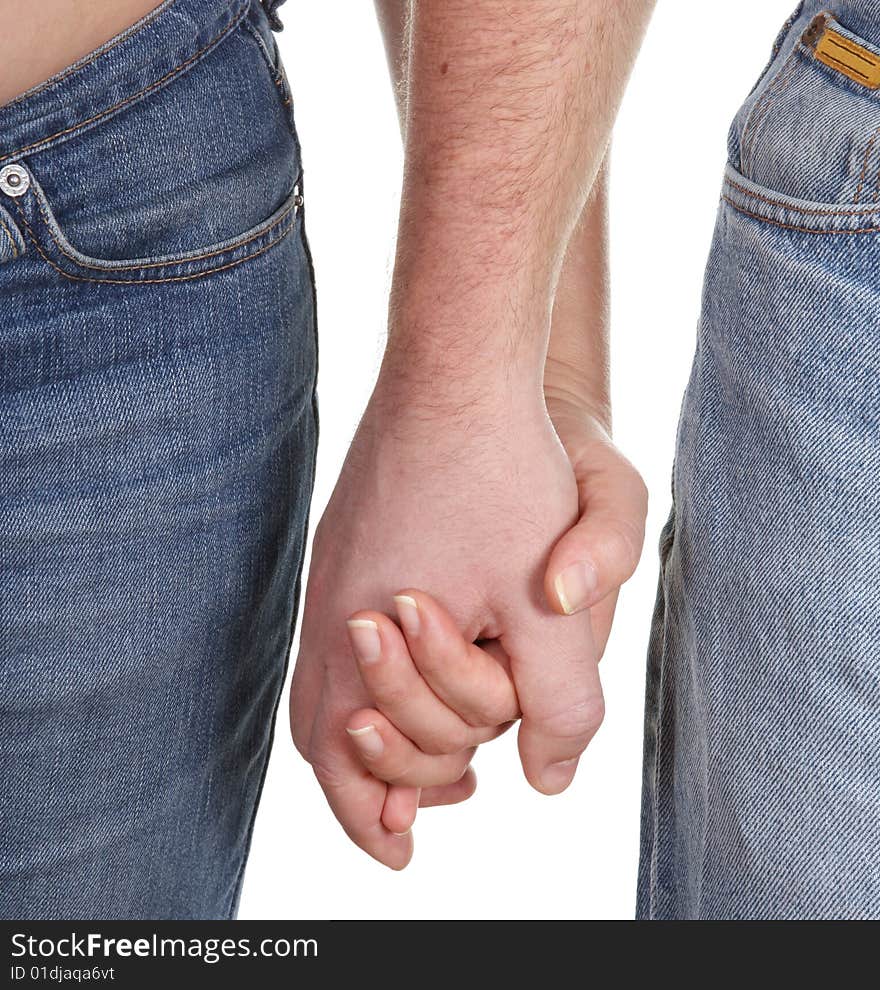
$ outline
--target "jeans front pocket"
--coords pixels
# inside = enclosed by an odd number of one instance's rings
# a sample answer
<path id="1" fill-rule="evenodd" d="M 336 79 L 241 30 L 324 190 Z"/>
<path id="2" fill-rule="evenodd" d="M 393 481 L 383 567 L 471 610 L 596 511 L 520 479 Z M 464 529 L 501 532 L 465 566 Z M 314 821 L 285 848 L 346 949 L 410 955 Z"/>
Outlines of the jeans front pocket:
<path id="1" fill-rule="evenodd" d="M 235 267 L 268 251 L 295 230 L 303 201 L 299 185 L 295 185 L 284 201 L 269 217 L 235 237 L 191 251 L 154 258 L 126 259 L 102 259 L 89 256 L 79 250 L 69 241 L 53 213 L 47 197 L 36 179 L 22 165 L 15 165 L 26 177 L 27 187 L 25 193 L 12 199 L 12 209 L 17 221 L 16 226 L 24 232 L 30 248 L 59 275 L 71 280 L 113 284 L 130 284 L 151 285 L 160 283 L 186 281 Z"/>
<path id="2" fill-rule="evenodd" d="M 210 24 L 176 56 L 184 61 L 140 90 L 143 81 L 166 69 L 168 61 L 153 67 L 149 61 L 142 80 L 126 69 L 120 58 L 103 66 L 103 74 L 115 82 L 120 96 L 109 110 L 95 111 L 102 105 L 91 87 L 79 99 L 78 124 L 41 141 L 24 143 L 0 162 L 4 170 L 25 168 L 31 188 L 0 188 L 0 202 L 12 213 L 30 247 L 65 274 L 111 273 L 114 279 L 137 280 L 200 274 L 264 247 L 265 225 L 297 213 L 301 170 L 300 151 L 290 111 L 251 31 L 243 26 L 257 15 L 266 23 L 260 4 L 235 0 L 219 33 Z M 202 43 L 201 34 L 217 37 L 210 46 Z M 26 117 L 27 101 L 17 109 Z"/>
<path id="3" fill-rule="evenodd" d="M 870 74 L 857 72 L 831 53 L 833 48 L 864 67 L 874 64 L 880 79 L 880 46 L 853 33 L 828 11 L 812 16 L 813 4 L 795 19 L 764 76 L 735 117 L 729 136 L 729 164 L 751 183 L 773 193 L 810 203 L 855 204 L 880 200 L 880 94 Z"/>

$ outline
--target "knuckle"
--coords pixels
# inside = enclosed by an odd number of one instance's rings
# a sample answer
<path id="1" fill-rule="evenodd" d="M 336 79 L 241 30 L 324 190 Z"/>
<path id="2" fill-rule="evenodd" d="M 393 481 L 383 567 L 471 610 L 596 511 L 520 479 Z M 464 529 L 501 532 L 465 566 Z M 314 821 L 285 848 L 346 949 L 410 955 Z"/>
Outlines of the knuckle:
<path id="1" fill-rule="evenodd" d="M 473 749 L 471 748 L 453 756 L 449 755 L 439 760 L 437 764 L 429 773 L 426 771 L 425 779 L 430 781 L 430 786 L 448 787 L 457 783 L 464 775 L 473 757 Z"/>
<path id="2" fill-rule="evenodd" d="M 310 761 L 312 768 L 314 774 L 322 788 L 327 791 L 332 791 L 341 787 L 343 783 L 343 777 L 333 768 L 331 764 L 322 758 L 317 758 L 313 757 Z"/>
<path id="3" fill-rule="evenodd" d="M 644 538 L 644 524 L 634 524 L 627 520 L 618 520 L 608 531 L 607 537 L 613 553 L 624 565 L 626 571 L 630 574 L 636 569 L 641 555 Z"/>
<path id="4" fill-rule="evenodd" d="M 501 696 L 497 694 L 491 697 L 487 697 L 480 700 L 473 711 L 471 717 L 468 721 L 475 727 L 483 728 L 488 727 L 494 727 L 509 721 L 514 717 L 509 700 L 506 696 Z"/>
<path id="5" fill-rule="evenodd" d="M 554 737 L 585 746 L 600 728 L 605 716 L 605 705 L 602 695 L 596 695 L 571 704 L 562 709 L 540 717 L 536 720 L 542 731 Z"/>
<path id="6" fill-rule="evenodd" d="M 433 733 L 420 748 L 428 755 L 435 756 L 443 756 L 457 753 L 466 748 L 470 742 L 470 735 L 469 728 L 463 724 L 459 726 L 447 728 L 440 732 Z"/>

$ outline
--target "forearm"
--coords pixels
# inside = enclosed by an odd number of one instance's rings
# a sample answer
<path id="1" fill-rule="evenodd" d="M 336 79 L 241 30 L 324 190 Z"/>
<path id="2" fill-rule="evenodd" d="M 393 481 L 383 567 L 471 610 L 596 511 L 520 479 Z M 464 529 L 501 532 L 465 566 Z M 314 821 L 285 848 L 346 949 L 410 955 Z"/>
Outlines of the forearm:
<path id="1" fill-rule="evenodd" d="M 602 159 L 626 77 L 651 7 L 649 0 L 624 0 L 614 5 L 582 0 L 562 4 L 545 0 L 514 8 L 500 0 L 423 2 L 414 4 L 406 90 L 406 162 L 389 339 L 390 362 L 420 370 L 433 385 L 451 373 L 461 382 L 461 369 L 524 369 L 540 381 L 549 332 L 551 307 L 566 248 Z"/>
<path id="2" fill-rule="evenodd" d="M 588 411 L 608 433 L 611 427 L 609 316 L 608 214 L 607 209 L 609 160 L 606 155 L 577 224 L 570 238 L 555 293 L 549 346 L 545 368 L 544 385 L 545 396 L 554 416 L 565 410 Z"/>
<path id="3" fill-rule="evenodd" d="M 549 344 L 545 369 L 544 389 L 548 400 L 559 408 L 567 405 L 588 409 L 605 428 L 610 430 L 610 408 L 608 318 L 609 279 L 607 245 L 607 211 L 608 163 L 606 154 L 569 239 L 555 289 Z M 403 138 L 406 134 L 406 108 L 410 29 L 409 0 L 376 0 Z"/>

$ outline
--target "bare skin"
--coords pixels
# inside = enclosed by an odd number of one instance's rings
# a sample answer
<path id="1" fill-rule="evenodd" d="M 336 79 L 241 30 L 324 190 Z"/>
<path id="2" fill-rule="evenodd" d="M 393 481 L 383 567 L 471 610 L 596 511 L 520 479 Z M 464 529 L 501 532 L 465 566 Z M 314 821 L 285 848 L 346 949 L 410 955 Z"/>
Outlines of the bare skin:
<path id="1" fill-rule="evenodd" d="M 373 708 L 360 710 L 348 721 L 347 730 L 365 767 L 388 785 L 382 815 L 384 827 L 398 835 L 412 826 L 418 806 L 455 803 L 472 795 L 476 781 L 472 769 L 446 789 L 434 782 L 468 764 L 476 746 L 502 732 L 519 716 L 515 691 L 502 655 L 489 656 L 475 646 L 466 645 L 447 614 L 426 593 L 412 590 L 394 600 L 406 643 L 381 612 L 360 610 L 349 619 L 349 636 Z M 554 608 L 560 606 L 552 578 L 569 563 L 590 558 L 608 592 L 590 610 L 596 658 L 602 654 L 609 635 L 619 587 L 636 564 L 643 534 L 645 491 L 633 468 L 610 441 L 609 330 L 607 232 L 607 156 L 570 239 L 555 294 L 544 380 L 544 397 L 548 414 L 572 464 L 579 491 L 579 521 L 557 544 L 547 568 L 546 593 Z M 376 0 L 403 131 L 406 125 L 407 39 L 407 0 Z M 367 624 L 374 625 L 381 645 L 379 656 L 364 664 L 360 648 L 369 634 Z M 385 742 L 378 756 L 375 731 Z M 405 621 L 420 612 L 423 622 Z"/>
<path id="2" fill-rule="evenodd" d="M 402 868 L 412 855 L 412 838 L 387 827 L 382 814 L 397 785 L 367 771 L 346 728 L 354 710 L 374 707 L 352 652 L 344 620 L 384 614 L 401 587 L 431 592 L 467 644 L 492 639 L 491 654 L 511 673 L 521 713 L 519 747 L 526 778 L 544 794 L 564 791 L 603 715 L 598 671 L 601 631 L 593 628 L 596 607 L 612 598 L 637 561 L 644 525 L 644 485 L 611 446 L 607 433 L 607 397 L 596 396 L 596 368 L 580 366 L 602 350 L 600 343 L 570 345 L 555 353 L 553 395 L 547 394 L 545 381 L 552 310 L 566 253 L 600 169 L 626 79 L 652 8 L 651 0 L 543 0 L 512 6 L 505 0 L 415 0 L 406 84 L 404 185 L 386 352 L 374 392 L 315 538 L 292 701 L 293 739 L 316 773 L 332 809 L 351 838 L 387 866 Z M 437 752 L 445 774 L 426 773 L 432 803 L 454 798 L 462 763 Z M 591 575 L 562 599 L 557 579 L 572 563 Z M 577 323 L 583 303 L 577 293 L 564 305 Z M 419 777 L 407 774 L 404 786 L 417 789 Z"/>
<path id="3" fill-rule="evenodd" d="M 42 0 L 32 3 L 19 0 L 0 0 L 0 106 L 45 81 L 96 49 L 159 5 L 159 0 Z"/>

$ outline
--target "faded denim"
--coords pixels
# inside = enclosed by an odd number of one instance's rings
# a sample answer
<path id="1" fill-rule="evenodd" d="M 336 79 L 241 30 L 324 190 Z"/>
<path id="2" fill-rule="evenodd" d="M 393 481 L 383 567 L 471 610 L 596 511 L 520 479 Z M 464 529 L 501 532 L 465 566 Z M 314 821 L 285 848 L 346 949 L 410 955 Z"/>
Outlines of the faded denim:
<path id="1" fill-rule="evenodd" d="M 235 913 L 294 623 L 316 449 L 314 283 L 303 227 L 302 175 L 290 95 L 266 12 L 255 0 L 167 0 L 156 11 L 85 59 L 0 109 L 0 780 L 0 916 L 7 918 L 225 918 Z"/>
<path id="2" fill-rule="evenodd" d="M 661 538 L 661 579 L 649 655 L 639 917 L 666 919 L 880 919 L 880 271 L 880 95 L 819 61 L 804 38 L 815 16 L 830 6 L 809 0 L 783 29 L 767 70 L 735 119 L 730 135 L 729 160 L 706 278 L 696 356 L 681 415 L 673 480 L 673 512 Z M 880 56 L 880 3 L 844 0 L 829 7 L 843 35 Z"/>

